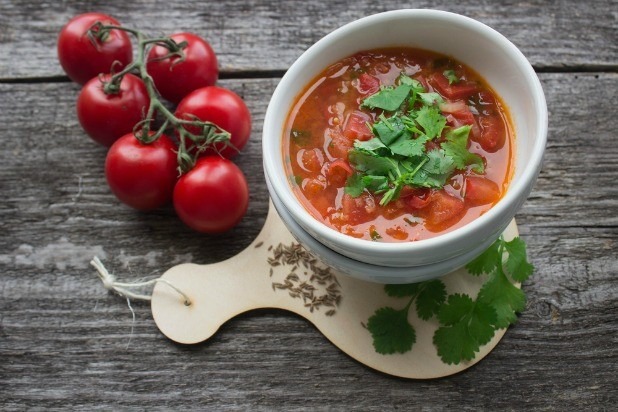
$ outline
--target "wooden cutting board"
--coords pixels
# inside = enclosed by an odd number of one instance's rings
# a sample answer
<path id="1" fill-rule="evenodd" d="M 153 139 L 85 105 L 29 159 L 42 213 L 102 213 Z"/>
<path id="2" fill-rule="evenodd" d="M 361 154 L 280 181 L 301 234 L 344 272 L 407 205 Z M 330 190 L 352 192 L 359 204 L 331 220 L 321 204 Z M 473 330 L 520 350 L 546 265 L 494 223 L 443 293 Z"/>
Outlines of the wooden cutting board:
<path id="1" fill-rule="evenodd" d="M 457 373 L 471 366 L 482 359 L 494 348 L 505 333 L 505 329 L 498 330 L 491 341 L 480 349 L 474 360 L 454 365 L 443 364 L 431 340 L 438 324 L 435 319 L 425 321 L 418 318 L 414 310 L 409 311 L 409 321 L 416 331 L 416 341 L 411 350 L 403 354 L 383 355 L 374 350 L 372 337 L 364 325 L 378 308 L 389 306 L 397 309 L 405 306 L 408 299 L 388 297 L 384 290 L 384 285 L 362 281 L 334 271 L 304 250 L 295 240 L 271 204 L 265 224 L 257 238 L 243 251 L 228 260 L 208 265 L 186 264 L 177 265 L 164 273 L 161 277 L 183 291 L 191 299 L 191 305 L 185 305 L 183 296 L 164 283 L 157 283 L 152 294 L 152 311 L 155 322 L 163 334 L 177 343 L 192 344 L 207 340 L 228 320 L 241 313 L 258 308 L 278 308 L 293 312 L 307 319 L 329 340 L 344 352 L 361 363 L 385 373 L 405 378 L 424 379 L 443 377 Z M 484 279 L 466 273 L 464 268 L 443 276 L 448 293 L 464 293 L 475 297 Z M 509 240 L 518 235 L 514 220 L 504 232 L 505 239 Z"/>

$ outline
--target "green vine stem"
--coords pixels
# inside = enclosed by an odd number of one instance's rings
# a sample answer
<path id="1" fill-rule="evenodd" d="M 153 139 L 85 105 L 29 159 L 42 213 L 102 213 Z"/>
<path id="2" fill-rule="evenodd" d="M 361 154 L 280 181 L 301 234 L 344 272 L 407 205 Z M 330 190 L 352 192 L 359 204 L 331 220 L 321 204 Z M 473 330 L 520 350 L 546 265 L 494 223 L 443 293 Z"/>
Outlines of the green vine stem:
<path id="1" fill-rule="evenodd" d="M 117 73 L 113 73 L 113 66 L 110 80 L 103 81 L 103 89 L 106 94 L 119 94 L 122 78 L 129 73 L 137 73 L 144 83 L 150 98 L 150 103 L 144 119 L 136 125 L 133 132 L 136 138 L 145 144 L 149 144 L 155 141 L 170 128 L 176 131 L 178 139 L 178 147 L 177 158 L 179 173 L 183 174 L 192 169 L 199 155 L 209 149 L 218 152 L 227 146 L 231 146 L 230 133 L 211 122 L 201 120 L 195 117 L 189 120 L 176 117 L 162 102 L 153 80 L 146 68 L 146 56 L 149 49 L 156 45 L 164 47 L 170 52 L 160 59 L 170 58 L 174 56 L 179 57 L 178 63 L 183 61 L 185 57 L 183 50 L 187 45 L 186 41 L 179 43 L 168 37 L 158 38 L 149 38 L 139 31 L 124 27 L 104 24 L 97 22 L 88 31 L 89 38 L 93 41 L 97 40 L 101 41 L 108 37 L 111 30 L 122 30 L 136 37 L 138 49 L 137 56 L 133 62 Z M 155 122 L 157 114 L 163 117 L 163 123 L 153 134 L 150 127 Z"/>

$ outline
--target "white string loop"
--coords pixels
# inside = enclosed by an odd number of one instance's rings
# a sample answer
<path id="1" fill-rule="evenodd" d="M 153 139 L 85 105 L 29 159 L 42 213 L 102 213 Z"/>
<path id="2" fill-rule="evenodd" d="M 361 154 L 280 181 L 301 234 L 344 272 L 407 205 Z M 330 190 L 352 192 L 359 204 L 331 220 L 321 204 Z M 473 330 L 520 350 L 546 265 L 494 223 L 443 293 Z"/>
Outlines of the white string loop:
<path id="1" fill-rule="evenodd" d="M 130 289 L 147 287 L 159 282 L 166 284 L 184 298 L 184 304 L 189 307 L 192 303 L 190 299 L 185 293 L 165 279 L 159 278 L 150 280 L 131 283 L 117 282 L 115 275 L 110 274 L 98 257 L 95 256 L 90 263 L 97 271 L 98 275 L 104 286 L 107 290 L 111 290 L 128 299 L 134 299 L 151 301 L 152 296 L 133 291 Z"/>

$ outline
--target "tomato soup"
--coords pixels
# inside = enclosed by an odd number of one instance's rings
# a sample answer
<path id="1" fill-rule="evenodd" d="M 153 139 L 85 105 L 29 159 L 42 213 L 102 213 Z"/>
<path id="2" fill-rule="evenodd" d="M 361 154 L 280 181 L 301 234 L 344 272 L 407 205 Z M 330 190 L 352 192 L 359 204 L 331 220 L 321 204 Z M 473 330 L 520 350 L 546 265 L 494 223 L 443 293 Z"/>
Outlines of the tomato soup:
<path id="1" fill-rule="evenodd" d="M 289 180 L 298 199 L 315 218 L 344 234 L 375 241 L 396 242 L 426 239 L 462 226 L 485 213 L 503 196 L 512 175 L 514 138 L 507 111 L 499 98 L 479 75 L 464 65 L 448 57 L 424 50 L 407 48 L 387 48 L 357 53 L 328 67 L 304 89 L 289 114 L 283 138 L 283 155 Z"/>

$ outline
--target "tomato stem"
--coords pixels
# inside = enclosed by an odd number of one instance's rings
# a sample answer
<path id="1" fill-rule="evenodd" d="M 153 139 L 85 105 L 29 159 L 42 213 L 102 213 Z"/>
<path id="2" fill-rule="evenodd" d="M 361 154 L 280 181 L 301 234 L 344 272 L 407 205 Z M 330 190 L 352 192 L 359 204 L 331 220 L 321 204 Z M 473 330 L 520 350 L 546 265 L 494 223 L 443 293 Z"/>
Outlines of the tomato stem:
<path id="1" fill-rule="evenodd" d="M 165 47 L 170 52 L 159 59 L 164 59 L 176 56 L 178 59 L 174 64 L 184 61 L 185 55 L 183 49 L 188 45 L 185 41 L 178 43 L 169 37 L 157 38 L 149 38 L 139 31 L 124 27 L 112 25 L 107 25 L 97 22 L 89 29 L 88 34 L 92 41 L 97 40 L 102 41 L 109 36 L 110 30 L 119 30 L 127 32 L 135 37 L 138 45 L 136 59 L 118 73 L 112 73 L 108 81 L 101 80 L 105 94 L 120 94 L 122 78 L 129 73 L 133 73 L 139 76 L 144 83 L 150 98 L 150 104 L 143 120 L 136 125 L 133 131 L 136 138 L 144 144 L 150 144 L 156 140 L 169 129 L 173 129 L 178 138 L 178 145 L 177 158 L 179 174 L 183 174 L 193 168 L 200 154 L 210 149 L 218 153 L 226 147 L 233 146 L 230 141 L 230 133 L 213 123 L 196 118 L 189 120 L 179 118 L 174 115 L 162 101 L 153 79 L 147 71 L 147 65 L 146 56 L 151 47 L 158 46 Z M 157 114 L 163 118 L 163 123 L 157 129 L 155 133 L 150 133 L 152 127 L 156 122 Z"/>

